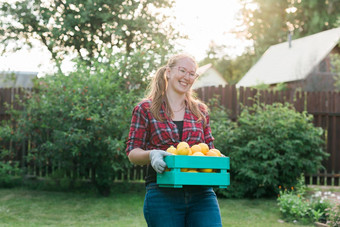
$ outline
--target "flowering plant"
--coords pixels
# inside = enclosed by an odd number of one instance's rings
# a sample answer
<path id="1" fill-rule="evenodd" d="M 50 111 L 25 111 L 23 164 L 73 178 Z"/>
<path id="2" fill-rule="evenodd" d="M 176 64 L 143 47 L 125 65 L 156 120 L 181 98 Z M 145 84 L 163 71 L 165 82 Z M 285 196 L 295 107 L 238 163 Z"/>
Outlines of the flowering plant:
<path id="1" fill-rule="evenodd" d="M 326 209 L 327 213 L 326 213 L 328 216 L 327 224 L 332 227 L 336 227 L 340 226 L 340 205 L 336 206 L 332 207 L 334 208 L 330 208 Z"/>
<path id="2" fill-rule="evenodd" d="M 334 194 L 327 192 L 323 193 L 319 191 L 309 197 L 306 192 L 306 186 L 302 182 L 302 176 L 300 181 L 294 189 L 294 187 L 286 188 L 279 186 L 280 192 L 277 199 L 279 208 L 282 215 L 285 220 L 290 221 L 296 222 L 298 221 L 306 224 L 318 221 L 325 223 L 327 221 L 332 204 L 329 201 L 329 196 L 334 196 Z"/>

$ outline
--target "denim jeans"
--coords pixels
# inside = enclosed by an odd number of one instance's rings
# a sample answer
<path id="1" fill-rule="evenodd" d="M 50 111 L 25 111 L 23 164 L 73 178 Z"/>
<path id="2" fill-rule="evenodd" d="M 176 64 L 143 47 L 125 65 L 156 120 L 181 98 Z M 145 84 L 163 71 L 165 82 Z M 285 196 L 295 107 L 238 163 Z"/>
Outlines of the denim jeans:
<path id="1" fill-rule="evenodd" d="M 155 183 L 149 183 L 146 187 L 146 193 L 144 203 L 144 217 L 149 227 L 222 227 L 220 211 L 216 195 L 212 188 L 208 187 L 195 187 L 173 188 L 164 188 L 160 187 Z"/>

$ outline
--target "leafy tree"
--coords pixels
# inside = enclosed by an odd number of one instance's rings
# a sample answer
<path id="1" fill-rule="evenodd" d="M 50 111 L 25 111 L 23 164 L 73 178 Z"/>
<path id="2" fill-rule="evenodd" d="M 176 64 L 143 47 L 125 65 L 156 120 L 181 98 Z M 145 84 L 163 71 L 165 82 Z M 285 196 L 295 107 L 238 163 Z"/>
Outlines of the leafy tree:
<path id="1" fill-rule="evenodd" d="M 336 10 L 340 8 L 340 1 L 336 0 L 304 0 L 298 1 L 290 0 L 290 6 L 295 12 L 289 14 L 289 23 L 294 26 L 294 31 L 297 37 L 302 37 L 316 33 L 322 31 L 337 27 L 337 22 L 340 18 L 340 14 L 338 10 Z"/>
<path id="2" fill-rule="evenodd" d="M 13 128 L 11 124 L 0 129 L 0 138 L 10 140 L 14 143 L 22 145 L 28 143 L 27 162 L 35 162 L 37 166 L 45 166 L 48 162 L 50 167 L 58 169 L 60 175 L 72 178 L 73 182 L 84 177 L 88 177 L 91 170 L 92 181 L 102 195 L 109 195 L 110 186 L 117 172 L 131 165 L 125 153 L 125 144 L 128 134 L 132 108 L 145 90 L 145 86 L 141 84 L 132 84 L 126 77 L 134 77 L 141 73 L 146 80 L 154 66 L 152 61 L 142 53 L 129 58 L 117 53 L 110 57 L 110 61 L 104 63 L 96 61 L 90 67 L 82 61 L 78 63 L 76 71 L 67 76 L 60 74 L 53 75 L 43 78 L 38 78 L 36 86 L 37 92 L 33 93 L 25 105 L 24 111 L 20 111 L 12 118 L 17 119 L 17 125 Z M 12 135 L 8 137 L 8 131 L 12 131 Z M 21 150 L 20 145 L 17 152 Z"/>
<path id="3" fill-rule="evenodd" d="M 16 45 L 14 49 L 21 49 L 25 44 L 32 45 L 32 39 L 38 39 L 50 52 L 59 69 L 62 61 L 67 54 L 76 54 L 80 59 L 90 61 L 95 57 L 100 59 L 106 57 L 106 48 L 119 52 L 132 53 L 135 49 L 147 51 L 151 54 L 156 54 L 164 55 L 172 45 L 172 40 L 178 36 L 171 25 L 165 23 L 167 16 L 160 14 L 158 9 L 172 6 L 172 0 L 146 0 L 142 1 L 126 0 L 88 0 L 84 1 L 74 0 L 23 0 L 12 3 L 2 2 L 0 6 L 0 43 L 4 44 L 5 48 L 3 51 L 7 51 L 14 45 L 7 45 L 14 42 Z"/>
<path id="4" fill-rule="evenodd" d="M 283 0 L 241 0 L 243 7 L 241 11 L 243 19 L 243 28 L 241 32 L 247 31 L 246 39 L 247 38 L 254 41 L 254 49 L 257 56 L 259 56 L 271 45 L 286 41 L 288 33 L 292 32 L 295 38 L 297 38 L 312 34 L 336 27 L 340 15 L 337 10 L 340 6 L 340 2 L 337 0 Z"/>

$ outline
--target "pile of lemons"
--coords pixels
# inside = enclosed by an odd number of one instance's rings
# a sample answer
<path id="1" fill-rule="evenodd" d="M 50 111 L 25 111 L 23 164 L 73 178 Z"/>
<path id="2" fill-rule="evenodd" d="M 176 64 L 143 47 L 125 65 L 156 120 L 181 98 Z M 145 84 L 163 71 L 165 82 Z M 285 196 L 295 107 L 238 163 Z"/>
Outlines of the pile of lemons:
<path id="1" fill-rule="evenodd" d="M 202 143 L 196 144 L 190 147 L 188 143 L 186 142 L 181 142 L 176 146 L 178 147 L 170 146 L 166 151 L 175 155 L 183 155 L 202 156 L 214 156 L 218 157 L 222 156 L 220 151 L 217 149 L 209 149 L 208 145 L 206 143 Z"/>
<path id="2" fill-rule="evenodd" d="M 217 149 L 213 148 L 214 149 L 209 149 L 209 147 L 206 143 L 202 143 L 196 144 L 190 147 L 188 143 L 183 141 L 178 144 L 177 147 L 171 146 L 166 151 L 175 155 L 179 155 L 198 156 L 207 156 L 220 157 L 222 156 L 221 152 Z M 212 169 L 193 169 L 183 168 L 182 167 L 181 172 L 206 172 L 210 173 L 215 171 Z M 169 169 L 166 170 L 169 171 Z"/>

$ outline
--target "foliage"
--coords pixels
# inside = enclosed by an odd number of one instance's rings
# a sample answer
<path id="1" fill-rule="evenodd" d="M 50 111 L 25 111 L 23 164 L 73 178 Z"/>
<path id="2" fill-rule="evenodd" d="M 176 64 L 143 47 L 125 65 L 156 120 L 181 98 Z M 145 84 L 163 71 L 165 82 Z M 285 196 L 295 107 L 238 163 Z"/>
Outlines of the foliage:
<path id="1" fill-rule="evenodd" d="M 270 86 L 269 84 L 261 83 L 258 84 L 254 86 L 251 86 L 254 88 L 258 90 L 269 90 Z"/>
<path id="2" fill-rule="evenodd" d="M 234 128 L 236 127 L 236 123 L 231 121 L 226 109 L 220 104 L 217 97 L 210 100 L 209 104 L 208 104 L 210 108 L 210 125 L 213 135 L 214 139 L 214 146 L 218 149 L 225 155 L 231 150 L 231 145 L 233 141 L 234 134 Z"/>
<path id="3" fill-rule="evenodd" d="M 295 195 L 292 191 L 288 192 L 284 191 L 283 193 L 280 193 L 278 200 L 278 204 L 280 208 L 280 210 L 283 216 L 287 221 L 300 220 L 302 219 L 304 222 L 308 222 L 310 218 L 311 212 L 309 205 L 305 202 L 303 201 L 299 195 Z"/>
<path id="4" fill-rule="evenodd" d="M 241 56 L 233 57 L 229 56 L 228 54 L 224 54 L 223 51 L 225 47 L 223 46 L 219 46 L 211 44 L 207 52 L 207 57 L 203 59 L 200 63 L 200 65 L 203 65 L 211 63 L 216 70 L 221 73 L 224 79 L 230 84 L 235 84 L 243 77 L 253 64 L 255 59 L 253 55 L 250 50 L 246 50 Z"/>
<path id="5" fill-rule="evenodd" d="M 19 113 L 17 125 L 14 129 L 13 141 L 20 143 L 29 141 L 28 162 L 34 162 L 39 166 L 44 166 L 48 163 L 53 168 L 58 168 L 60 177 L 67 176 L 74 179 L 91 176 L 100 193 L 107 195 L 114 176 L 118 171 L 130 166 L 124 150 L 129 128 L 132 108 L 145 89 L 145 83 L 138 83 L 126 79 L 128 75 L 132 78 L 141 78 L 142 74 L 145 81 L 150 73 L 152 65 L 144 54 L 135 55 L 128 58 L 118 54 L 111 56 L 110 61 L 105 63 L 95 62 L 91 68 L 80 60 L 77 70 L 68 76 L 58 74 L 37 80 L 36 90 L 28 101 L 24 111 Z"/>
<path id="6" fill-rule="evenodd" d="M 48 49 L 60 70 L 60 64 L 66 55 L 70 54 L 76 55 L 83 60 L 91 61 L 93 58 L 106 57 L 106 48 L 112 49 L 116 52 L 125 52 L 129 54 L 137 50 L 143 50 L 147 51 L 151 54 L 162 55 L 169 50 L 172 45 L 172 40 L 178 37 L 171 24 L 166 23 L 168 16 L 162 15 L 158 12 L 160 8 L 167 8 L 172 7 L 172 1 L 168 0 L 151 0 L 141 1 L 119 0 L 118 1 L 102 0 L 81 1 L 75 0 L 61 1 L 24 0 L 11 3 L 4 2 L 0 6 L 0 41 L 7 48 L 3 51 L 7 51 L 14 45 L 7 45 L 15 43 L 15 48 L 21 49 L 25 44 L 32 45 L 33 40 L 38 40 Z"/>
<path id="7" fill-rule="evenodd" d="M 281 189 L 277 200 L 280 211 L 283 217 L 288 221 L 299 221 L 306 224 L 307 223 L 318 222 L 325 223 L 331 219 L 330 215 L 330 211 L 334 211 L 334 204 L 331 203 L 326 196 L 320 196 L 323 194 L 319 191 L 311 195 L 305 184 L 305 179 L 303 174 L 298 183 L 295 188 L 293 186 L 289 189 L 286 188 L 284 189 L 279 186 Z"/>
<path id="8" fill-rule="evenodd" d="M 21 171 L 19 167 L 19 162 L 15 160 L 15 152 L 14 152 L 10 149 L 8 149 L 11 145 L 8 143 L 9 139 L 12 135 L 13 132 L 11 128 L 7 126 L 3 127 L 0 127 L 0 141 L 2 146 L 0 148 L 0 187 L 8 187 L 12 186 L 13 181 L 12 180 L 13 176 L 18 175 L 22 172 Z"/>
<path id="9" fill-rule="evenodd" d="M 294 33 L 297 33 L 298 37 L 302 37 L 308 35 L 314 34 L 318 32 L 338 27 L 337 22 L 340 16 L 336 9 L 340 7 L 340 2 L 337 0 L 329 0 L 325 1 L 313 0 L 306 0 L 298 1 L 290 0 L 290 4 L 289 6 L 291 9 L 296 8 L 296 10 L 293 14 L 288 12 L 289 16 L 289 22 L 288 26 L 294 26 Z"/>
<path id="10" fill-rule="evenodd" d="M 274 86 L 275 87 L 270 87 L 270 85 L 269 84 L 261 83 L 258 84 L 254 86 L 251 87 L 254 88 L 258 90 L 269 90 L 276 91 L 281 92 L 279 91 L 284 91 L 288 90 L 288 85 L 286 83 L 282 82 L 283 83 L 279 83 Z"/>
<path id="11" fill-rule="evenodd" d="M 13 175 L 17 175 L 21 173 L 21 171 L 19 167 L 19 163 L 18 162 L 14 162 L 10 160 L 11 161 L 4 161 L 0 162 L 0 187 L 9 187 L 14 186 L 13 177 Z M 2 149 L 1 153 L 5 152 Z M 3 154 L 0 155 L 3 156 Z"/>
<path id="12" fill-rule="evenodd" d="M 300 113 L 295 111 L 291 105 L 287 104 L 276 103 L 269 105 L 256 103 L 250 107 L 244 107 L 238 119 L 238 125 L 233 131 L 233 140 L 228 139 L 230 149 L 227 150 L 227 154 L 231 159 L 231 184 L 228 191 L 224 194 L 228 196 L 245 197 L 255 197 L 272 196 L 278 194 L 278 185 L 285 187 L 295 186 L 301 173 L 314 173 L 322 167 L 321 162 L 327 155 L 324 150 L 323 130 L 314 126 L 312 122 L 313 117 L 305 112 Z"/>
<path id="13" fill-rule="evenodd" d="M 339 92 L 340 90 L 340 55 L 338 54 L 331 54 L 331 58 L 332 66 L 333 66 L 332 68 L 332 72 L 336 73 L 336 75 L 334 76 L 335 84 L 334 82 L 334 86 Z"/>
<path id="14" fill-rule="evenodd" d="M 279 83 L 275 86 L 273 90 L 276 91 L 284 91 L 288 90 L 288 85 L 286 83 L 282 82 L 280 83 Z"/>
<path id="15" fill-rule="evenodd" d="M 340 205 L 336 206 L 332 207 L 334 208 L 328 208 L 327 211 L 328 216 L 327 221 L 327 225 L 331 226 L 332 227 L 336 227 L 340 226 Z"/>
<path id="16" fill-rule="evenodd" d="M 289 32 L 294 32 L 293 36 L 297 38 L 323 31 L 329 29 L 337 27 L 337 20 L 340 16 L 335 10 L 340 7 L 340 2 L 336 0 L 318 1 L 320 0 L 303 0 L 299 1 L 291 0 L 242 0 L 243 9 L 241 10 L 243 23 L 239 33 L 244 34 L 245 29 L 247 33 L 246 38 L 254 41 L 255 54 L 260 57 L 269 46 L 286 41 Z"/>
<path id="17" fill-rule="evenodd" d="M 332 205 L 327 201 L 323 201 L 319 199 L 317 200 L 309 200 L 297 191 L 298 192 L 294 191 L 293 186 L 291 190 L 285 189 L 281 191 L 277 200 L 280 211 L 284 219 L 291 222 L 293 221 L 297 221 L 301 222 L 305 224 L 312 223 L 318 221 L 325 220 L 327 211 Z"/>

